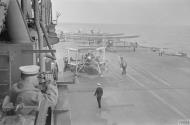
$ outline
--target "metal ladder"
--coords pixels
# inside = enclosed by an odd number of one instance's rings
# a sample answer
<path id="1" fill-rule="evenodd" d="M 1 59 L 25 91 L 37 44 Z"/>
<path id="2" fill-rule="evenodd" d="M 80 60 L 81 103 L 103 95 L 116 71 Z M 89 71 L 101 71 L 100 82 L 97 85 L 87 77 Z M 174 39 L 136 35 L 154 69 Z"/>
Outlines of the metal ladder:
<path id="1" fill-rule="evenodd" d="M 10 89 L 11 87 L 11 61 L 10 52 L 8 51 L 0 51 L 0 88 L 7 87 Z"/>

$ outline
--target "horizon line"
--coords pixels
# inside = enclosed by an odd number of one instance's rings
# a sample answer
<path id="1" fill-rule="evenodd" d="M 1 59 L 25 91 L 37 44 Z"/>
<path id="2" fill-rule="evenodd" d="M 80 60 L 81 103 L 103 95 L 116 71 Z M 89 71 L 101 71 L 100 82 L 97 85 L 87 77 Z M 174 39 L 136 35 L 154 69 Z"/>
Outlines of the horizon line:
<path id="1" fill-rule="evenodd" d="M 131 24 L 127 23 L 105 23 L 91 22 L 60 22 L 56 25 L 65 24 L 86 24 L 101 25 L 140 25 L 155 26 L 190 26 L 190 24 L 140 24 L 138 23 L 134 24 L 136 23 Z"/>

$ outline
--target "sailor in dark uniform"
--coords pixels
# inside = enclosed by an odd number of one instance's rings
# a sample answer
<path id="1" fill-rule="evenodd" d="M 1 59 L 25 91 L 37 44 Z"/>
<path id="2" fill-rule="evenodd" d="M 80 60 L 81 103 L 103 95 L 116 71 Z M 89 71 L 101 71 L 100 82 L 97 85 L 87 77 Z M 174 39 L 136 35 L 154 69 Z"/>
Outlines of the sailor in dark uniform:
<path id="1" fill-rule="evenodd" d="M 103 93 L 103 88 L 102 88 L 100 83 L 97 83 L 98 87 L 97 87 L 95 92 L 94 95 L 95 96 L 97 97 L 98 107 L 101 108 L 101 100 Z"/>

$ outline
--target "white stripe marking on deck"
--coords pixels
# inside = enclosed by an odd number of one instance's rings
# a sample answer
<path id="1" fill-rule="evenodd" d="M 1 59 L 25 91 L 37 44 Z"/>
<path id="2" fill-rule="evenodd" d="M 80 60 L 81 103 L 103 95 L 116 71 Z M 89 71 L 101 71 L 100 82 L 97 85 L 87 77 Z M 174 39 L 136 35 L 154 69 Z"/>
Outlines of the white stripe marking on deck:
<path id="1" fill-rule="evenodd" d="M 142 67 L 138 66 L 141 70 L 142 72 L 147 73 L 153 77 L 155 79 L 156 79 L 162 83 L 168 86 L 171 86 L 169 83 L 162 79 L 157 76 L 151 72 L 143 69 Z M 136 65 L 133 67 L 138 67 Z"/>
<path id="2" fill-rule="evenodd" d="M 72 119 L 71 110 L 70 108 L 69 115 L 70 119 L 69 117 L 70 122 L 70 125 L 72 125 Z"/>
<path id="3" fill-rule="evenodd" d="M 139 85 L 145 89 L 148 89 L 148 93 L 149 92 L 156 98 L 164 104 L 166 105 L 175 112 L 183 118 L 186 119 L 187 117 L 185 114 L 180 111 L 178 110 L 180 109 L 178 109 L 174 106 L 168 103 L 161 97 L 154 92 L 155 91 L 150 90 L 146 87 L 145 86 L 145 85 L 140 82 L 132 76 L 128 74 L 127 76 L 134 81 Z"/>

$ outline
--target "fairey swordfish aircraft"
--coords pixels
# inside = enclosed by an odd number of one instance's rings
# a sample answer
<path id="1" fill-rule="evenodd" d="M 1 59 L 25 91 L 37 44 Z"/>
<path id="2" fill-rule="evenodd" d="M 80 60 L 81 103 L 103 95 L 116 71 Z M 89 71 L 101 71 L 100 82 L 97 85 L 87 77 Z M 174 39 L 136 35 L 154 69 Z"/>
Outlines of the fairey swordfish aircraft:
<path id="1" fill-rule="evenodd" d="M 105 73 L 106 67 L 105 51 L 105 47 L 89 47 L 90 46 L 86 47 L 70 48 L 66 48 L 67 52 L 67 56 L 64 59 L 64 70 L 65 72 L 69 70 L 70 71 L 74 73 L 74 75 L 79 75 L 79 73 L 86 73 L 92 75 L 100 75 L 102 78 L 104 71 Z"/>

